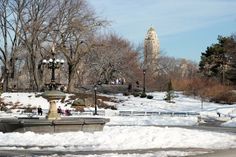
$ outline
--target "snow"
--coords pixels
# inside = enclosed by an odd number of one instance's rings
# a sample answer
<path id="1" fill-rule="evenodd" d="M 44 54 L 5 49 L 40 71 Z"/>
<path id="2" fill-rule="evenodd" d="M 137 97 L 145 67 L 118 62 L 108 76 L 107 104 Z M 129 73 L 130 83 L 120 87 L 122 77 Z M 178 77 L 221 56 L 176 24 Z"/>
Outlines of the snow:
<path id="1" fill-rule="evenodd" d="M 123 157 L 166 157 L 179 156 L 177 157 L 187 156 L 196 155 L 196 153 L 189 152 L 177 151 L 161 151 L 159 152 L 149 153 L 143 154 L 139 155 L 141 154 L 119 154 L 115 153 L 114 155 L 114 153 L 98 155 L 86 155 L 86 157 L 118 157 L 116 156 Z M 84 155 L 74 155 L 71 154 L 63 156 L 64 157 L 84 157 Z M 206 152 L 199 152 L 200 154 L 204 154 Z M 51 156 L 54 157 L 58 157 L 56 156 Z"/>
<path id="2" fill-rule="evenodd" d="M 236 118 L 235 118 L 233 119 L 232 119 L 222 124 L 222 126 L 229 127 L 236 126 Z"/>
<path id="3" fill-rule="evenodd" d="M 51 134 L 47 133 L 43 134 L 37 134 L 32 132 L 20 133 L 0 133 L 0 147 L 6 146 L 11 147 L 28 147 L 32 150 L 33 149 L 38 149 L 39 146 L 41 150 L 48 150 L 53 148 L 57 148 L 61 151 L 87 151 L 110 150 L 134 150 L 138 149 L 171 148 L 196 148 L 213 149 L 217 149 L 236 148 L 236 136 L 231 134 L 211 132 L 207 131 L 192 130 L 180 128 L 159 127 L 125 126 L 120 126 L 112 127 L 106 126 L 102 132 L 96 132 L 92 133 L 84 132 L 77 132 L 57 133 Z"/>
<path id="4" fill-rule="evenodd" d="M 49 102 L 45 99 L 40 96 L 41 93 L 3 93 L 2 92 L 1 97 L 4 100 L 1 100 L 5 103 L 12 104 L 18 104 L 19 107 L 29 107 L 36 108 L 40 106 L 43 110 L 44 109 L 48 110 L 49 108 Z M 63 106 L 63 108 L 67 108 L 65 106 L 65 103 L 61 103 L 60 101 L 57 101 L 58 106 Z M 68 101 L 68 97 L 73 94 L 66 94 L 65 102 L 67 99 Z M 8 106 L 9 108 L 12 106 Z"/>
<path id="5" fill-rule="evenodd" d="M 196 125 L 197 123 L 197 117 L 168 117 L 150 116 L 131 116 L 123 117 L 119 116 L 115 116 L 113 117 L 108 117 L 110 118 L 110 122 L 106 124 L 109 125 L 122 125 L 133 126 L 137 125 L 142 126 L 158 125 L 177 126 L 189 126 Z"/>
<path id="6" fill-rule="evenodd" d="M 173 117 L 169 116 L 119 116 L 119 111 L 129 111 L 158 112 L 188 112 L 199 113 L 203 117 L 209 117 L 226 121 L 222 126 L 232 127 L 236 127 L 235 121 L 236 113 L 236 105 L 220 105 L 215 103 L 203 102 L 203 108 L 201 108 L 201 103 L 200 99 L 185 96 L 180 92 L 175 93 L 174 103 L 168 103 L 162 99 L 165 97 L 165 92 L 155 92 L 151 93 L 146 93 L 153 96 L 153 99 L 149 99 L 136 97 L 132 96 L 124 96 L 121 94 L 109 95 L 105 95 L 107 96 L 116 98 L 119 103 L 107 102 L 111 105 L 115 105 L 118 109 L 117 111 L 106 109 L 108 110 L 98 109 L 98 112 L 103 112 L 110 120 L 109 125 L 147 125 L 145 126 L 154 125 L 167 125 L 171 126 L 176 125 L 189 126 L 198 124 L 197 116 L 180 117 L 176 116 Z M 8 114 L 4 112 L 0 112 L 0 117 L 4 118 L 9 117 L 26 116 L 22 114 L 23 109 L 18 109 L 21 107 L 32 107 L 36 108 L 40 105 L 44 111 L 44 117 L 47 112 L 49 107 L 47 100 L 38 95 L 42 93 L 3 93 L 1 96 L 3 102 L 10 104 L 16 104 L 19 106 L 14 109 L 10 110 L 14 113 Z M 84 115 L 91 116 L 95 108 L 85 108 L 86 113 L 83 113 Z M 64 109 L 70 108 L 70 105 L 57 101 L 57 105 Z M 68 104 L 68 99 L 71 94 L 66 94 L 66 99 Z M 8 108 L 12 108 L 12 105 L 8 105 Z M 221 117 L 218 117 L 217 113 L 220 113 Z M 34 112 L 36 113 L 36 109 Z"/>
<path id="7" fill-rule="evenodd" d="M 3 97 L 3 102 L 6 103 L 10 103 L 14 104 L 18 103 L 21 104 L 21 107 L 28 107 L 30 105 L 32 107 L 38 108 L 36 107 L 40 106 L 45 109 L 47 109 L 49 108 L 49 104 L 47 100 L 42 98 L 43 97 L 38 97 L 34 96 L 37 94 L 33 93 L 3 93 L 1 96 L 2 99 Z"/>
<path id="8" fill-rule="evenodd" d="M 121 110 L 130 110 L 149 111 L 173 111 L 178 112 L 182 111 L 182 112 L 186 111 L 191 112 L 198 112 L 202 111 L 201 106 L 201 102 L 199 99 L 195 99 L 191 97 L 187 97 L 182 94 L 179 92 L 176 93 L 176 97 L 173 99 L 174 103 L 169 103 L 163 100 L 164 96 L 165 96 L 165 92 L 156 92 L 152 93 L 148 93 L 148 94 L 153 95 L 153 99 L 146 99 L 132 96 L 126 97 L 120 94 L 114 96 L 117 98 L 124 101 L 122 102 L 124 103 L 119 103 L 117 107 Z M 217 108 L 222 106 L 218 104 L 206 102 L 203 103 L 204 110 L 213 110 Z"/>
<path id="9" fill-rule="evenodd" d="M 201 101 L 192 97 L 188 97 L 184 95 L 180 92 L 176 92 L 176 97 L 173 99 L 174 103 L 168 103 L 162 99 L 165 97 L 165 92 L 154 92 L 152 93 L 146 93 L 152 95 L 153 95 L 153 99 L 149 99 L 131 96 L 123 96 L 122 94 L 108 95 L 105 96 L 114 97 L 120 101 L 119 103 L 110 102 L 109 104 L 113 105 L 115 104 L 119 111 L 125 110 L 132 111 L 157 111 L 180 112 L 189 112 L 214 113 L 219 112 L 226 115 L 232 113 L 235 108 L 236 110 L 236 105 L 220 105 L 215 103 L 203 102 L 203 109 L 201 109 Z M 36 107 L 40 106 L 44 109 L 49 109 L 49 104 L 46 99 L 45 99 L 40 96 L 34 96 L 36 95 L 40 95 L 40 93 L 3 93 L 1 96 L 3 102 L 13 104 L 21 104 L 21 107 L 29 107 L 27 106 Z M 56 103 L 63 108 L 69 107 L 59 101 Z M 66 100 L 68 100 L 68 97 L 72 94 L 66 94 Z M 92 109 L 87 109 L 90 110 Z"/>
<path id="10" fill-rule="evenodd" d="M 203 149 L 207 152 L 213 149 L 223 149 L 236 148 L 236 138 L 235 134 L 225 133 L 220 133 L 209 131 L 194 130 L 175 127 L 174 126 L 188 126 L 197 125 L 197 116 L 189 116 L 185 117 L 177 116 L 119 116 L 119 111 L 168 112 L 191 112 L 198 113 L 202 116 L 207 116 L 215 118 L 219 118 L 217 113 L 221 114 L 220 118 L 224 118 L 228 120 L 221 126 L 236 127 L 235 109 L 236 105 L 222 105 L 206 102 L 203 103 L 203 110 L 201 107 L 201 103 L 200 99 L 184 96 L 181 92 L 177 92 L 172 104 L 163 100 L 166 93 L 162 92 L 147 93 L 153 95 L 153 99 L 149 99 L 130 96 L 123 96 L 122 94 L 106 95 L 120 100 L 116 103 L 112 102 L 109 103 L 116 106 L 119 110 L 101 109 L 97 111 L 104 111 L 106 117 L 110 118 L 110 122 L 106 124 L 103 131 L 91 133 L 85 132 L 71 132 L 47 134 L 37 134 L 32 132 L 20 133 L 0 133 L 0 150 L 33 150 L 48 151 L 52 150 L 69 151 L 90 151 L 96 153 L 79 156 L 94 157 L 107 156 L 146 157 L 157 156 L 161 157 L 174 156 L 186 156 L 194 154 L 205 153 L 200 151 L 186 151 L 177 149 L 188 149 L 190 148 Z M 35 93 L 3 93 L 1 96 L 3 102 L 10 104 L 21 104 L 20 107 L 36 107 L 41 106 L 44 110 L 48 110 L 49 106 L 48 102 L 44 98 L 35 96 Z M 115 150 L 141 150 L 153 149 L 159 149 L 161 150 L 141 153 L 131 153 L 125 154 L 113 152 L 100 155 L 95 151 Z M 0 117 L 3 118 L 9 117 L 22 116 L 15 108 L 13 113 L 0 112 Z M 71 107 L 59 101 L 56 103 L 63 109 Z M 89 112 L 95 110 L 92 108 L 84 109 Z M 64 156 L 77 156 L 69 153 Z M 162 151 L 162 149 L 169 149 L 169 148 L 177 150 L 168 150 Z M 161 126 L 171 126 L 173 127 L 159 127 Z M 67 100 L 69 95 L 67 93 Z M 13 107 L 9 105 L 8 108 Z"/>

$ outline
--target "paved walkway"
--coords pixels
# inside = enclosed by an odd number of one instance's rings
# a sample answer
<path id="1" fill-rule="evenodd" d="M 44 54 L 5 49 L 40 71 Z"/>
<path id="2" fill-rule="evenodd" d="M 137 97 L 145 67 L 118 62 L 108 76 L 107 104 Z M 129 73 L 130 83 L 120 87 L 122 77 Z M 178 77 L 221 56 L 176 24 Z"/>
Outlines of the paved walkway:
<path id="1" fill-rule="evenodd" d="M 62 156 L 70 154 L 71 155 L 81 155 L 85 156 L 88 155 L 92 155 L 96 154 L 99 155 L 112 153 L 123 154 L 123 155 L 127 154 L 131 154 L 135 153 L 136 154 L 140 154 L 141 157 L 142 155 L 142 154 L 158 152 L 165 151 L 174 151 L 193 152 L 199 153 L 202 152 L 212 152 L 206 154 L 196 155 L 190 156 L 193 157 L 235 157 L 236 151 L 236 149 L 220 150 L 215 150 L 196 148 L 170 148 L 162 149 L 158 148 L 156 149 L 147 149 L 127 150 L 114 150 L 94 151 L 56 151 L 50 150 L 52 151 L 34 150 L 0 150 L 0 157 L 7 157 L 26 156 L 46 156 L 53 155 L 57 154 L 57 155 L 62 157 Z"/>
<path id="2" fill-rule="evenodd" d="M 236 155 L 236 149 L 230 149 L 228 150 L 218 150 L 212 153 L 205 154 L 193 156 L 194 157 L 235 157 Z"/>

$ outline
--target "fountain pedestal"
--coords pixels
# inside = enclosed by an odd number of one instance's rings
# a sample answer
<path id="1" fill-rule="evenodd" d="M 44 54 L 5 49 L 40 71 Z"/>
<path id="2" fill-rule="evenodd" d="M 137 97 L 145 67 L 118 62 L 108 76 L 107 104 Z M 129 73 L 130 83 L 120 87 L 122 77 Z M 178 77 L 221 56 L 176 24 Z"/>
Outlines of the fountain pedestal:
<path id="1" fill-rule="evenodd" d="M 61 118 L 59 113 L 58 115 L 56 101 L 62 99 L 64 99 L 66 95 L 62 92 L 54 90 L 50 91 L 47 91 L 42 94 L 42 97 L 48 100 L 50 105 L 49 107 L 49 111 L 47 116 L 46 118 L 50 120 L 62 119 Z"/>
<path id="2" fill-rule="evenodd" d="M 46 118 L 50 120 L 52 120 L 61 119 L 60 114 L 58 114 L 57 110 L 56 101 L 55 100 L 51 100 L 49 101 L 50 105 L 48 114 Z"/>

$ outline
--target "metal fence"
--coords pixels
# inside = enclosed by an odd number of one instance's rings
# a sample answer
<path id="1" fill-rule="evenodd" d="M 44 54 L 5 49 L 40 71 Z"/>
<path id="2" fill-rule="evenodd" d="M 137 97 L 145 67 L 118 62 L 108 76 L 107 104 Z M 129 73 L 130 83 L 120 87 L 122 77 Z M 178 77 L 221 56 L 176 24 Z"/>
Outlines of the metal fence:
<path id="1" fill-rule="evenodd" d="M 194 112 L 161 112 L 163 111 L 157 112 L 141 111 L 119 111 L 119 116 L 174 116 L 181 117 L 194 116 L 198 116 L 199 114 L 200 113 Z"/>
<path id="2" fill-rule="evenodd" d="M 115 115 L 114 113 L 114 116 L 164 116 L 181 117 L 196 116 L 200 115 L 199 113 L 195 112 L 169 112 L 157 111 L 159 112 L 151 111 L 117 111 Z M 94 113 L 94 111 L 88 111 L 84 112 L 72 112 L 72 115 L 93 115 Z M 99 110 L 97 111 L 98 115 L 104 116 L 106 115 L 105 110 Z"/>

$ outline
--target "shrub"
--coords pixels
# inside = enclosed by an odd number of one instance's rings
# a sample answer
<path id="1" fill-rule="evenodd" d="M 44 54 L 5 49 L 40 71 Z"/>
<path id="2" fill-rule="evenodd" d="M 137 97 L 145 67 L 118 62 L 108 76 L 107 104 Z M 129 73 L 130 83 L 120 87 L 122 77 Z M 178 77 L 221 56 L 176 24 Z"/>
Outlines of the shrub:
<path id="1" fill-rule="evenodd" d="M 236 93 L 235 95 L 232 91 L 233 87 L 228 86 L 220 84 L 220 82 L 216 80 L 212 79 L 204 78 L 195 78 L 191 80 L 193 81 L 189 81 L 188 86 L 189 87 L 185 89 L 184 94 L 196 96 L 200 96 L 202 100 L 208 100 L 212 102 L 224 104 L 232 104 L 236 102 Z"/>
<path id="2" fill-rule="evenodd" d="M 137 97 L 141 95 L 137 92 L 134 92 L 132 95 L 135 97 Z"/>
<path id="3" fill-rule="evenodd" d="M 226 91 L 224 92 L 219 94 L 211 98 L 210 101 L 223 104 L 234 104 L 236 101 L 236 94 L 231 91 Z"/>
<path id="4" fill-rule="evenodd" d="M 168 83 L 167 91 L 165 96 L 164 100 L 170 103 L 171 101 L 172 103 L 172 99 L 174 98 L 174 90 L 173 89 L 171 79 Z"/>
<path id="5" fill-rule="evenodd" d="M 140 98 L 145 98 L 147 96 L 146 93 L 141 93 Z"/>
<path id="6" fill-rule="evenodd" d="M 85 100 L 83 99 L 79 99 L 79 98 L 75 100 L 74 100 L 72 104 L 72 107 L 79 106 L 85 106 Z"/>
<path id="7" fill-rule="evenodd" d="M 153 99 L 153 96 L 151 95 L 147 95 L 147 99 Z"/>
<path id="8" fill-rule="evenodd" d="M 129 96 L 131 94 L 128 92 L 124 92 L 123 95 L 125 96 Z"/>

